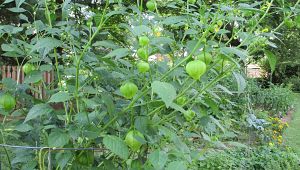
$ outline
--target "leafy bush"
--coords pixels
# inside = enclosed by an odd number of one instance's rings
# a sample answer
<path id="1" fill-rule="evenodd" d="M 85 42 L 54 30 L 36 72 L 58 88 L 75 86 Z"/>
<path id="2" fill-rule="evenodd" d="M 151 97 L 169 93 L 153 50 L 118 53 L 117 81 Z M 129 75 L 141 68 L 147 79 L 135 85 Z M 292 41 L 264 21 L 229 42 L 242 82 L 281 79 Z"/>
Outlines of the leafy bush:
<path id="1" fill-rule="evenodd" d="M 236 149 L 231 149 L 224 151 L 214 151 L 209 153 L 204 156 L 203 160 L 198 161 L 199 169 L 212 170 L 221 170 L 225 169 L 240 170 L 272 170 L 270 169 L 277 170 L 285 169 L 288 170 L 294 170 L 299 169 L 299 159 L 296 154 L 292 152 L 288 149 L 277 148 L 273 147 L 269 147 L 263 146 L 265 147 Z"/>
<path id="2" fill-rule="evenodd" d="M 290 88 L 281 86 L 274 85 L 270 85 L 270 87 L 266 88 L 262 88 L 260 85 L 255 82 L 250 82 L 248 85 L 251 102 L 254 106 L 254 108 L 257 108 L 262 110 L 269 111 L 272 115 L 276 116 L 281 116 L 285 114 L 292 107 L 294 103 L 294 97 L 295 97 L 293 92 Z"/>
<path id="3" fill-rule="evenodd" d="M 285 86 L 286 85 L 288 86 L 291 87 L 292 90 L 296 92 L 300 92 L 300 77 L 299 77 L 300 75 L 298 75 L 298 78 L 297 76 L 293 76 L 289 78 L 284 79 Z"/>
<path id="4" fill-rule="evenodd" d="M 206 1 L 176 1 L 170 0 L 153 2 L 150 9 L 146 9 L 144 1 L 97 1 L 96 5 L 87 1 L 21 0 L 17 1 L 6 0 L 0 6 L 14 13 L 19 22 L 0 26 L 0 37 L 4 40 L 1 46 L 1 59 L 12 61 L 19 66 L 27 66 L 23 83 L 10 79 L 2 80 L 4 94 L 10 94 L 16 101 L 16 107 L 7 107 L 0 112 L 5 118 L 1 124 L 1 143 L 15 144 L 41 147 L 39 151 L 12 149 L 11 169 L 44 169 L 48 162 L 45 156 L 53 148 L 51 165 L 56 169 L 90 169 L 94 167 L 109 169 L 176 169 L 184 170 L 201 155 L 199 148 L 223 148 L 227 146 L 220 140 L 233 140 L 239 134 L 230 128 L 245 122 L 246 109 L 236 110 L 235 104 L 229 101 L 227 95 L 237 99 L 244 93 L 246 84 L 241 67 L 254 50 L 261 50 L 262 46 L 271 45 L 275 35 L 272 30 L 262 30 L 269 15 L 273 13 L 285 14 L 284 5 L 278 7 L 266 0 L 260 2 Z M 44 72 L 54 71 L 56 75 L 53 82 L 48 85 L 44 80 Z M 42 99 L 34 99 L 28 92 L 44 93 L 39 87 L 43 87 L 47 96 Z M 227 77 L 232 77 L 228 83 L 237 85 L 235 89 L 230 89 L 221 81 Z M 77 148 L 95 148 L 101 151 L 78 151 Z M 291 7 L 290 15 L 298 12 Z M 56 148 L 69 149 L 62 152 Z"/>

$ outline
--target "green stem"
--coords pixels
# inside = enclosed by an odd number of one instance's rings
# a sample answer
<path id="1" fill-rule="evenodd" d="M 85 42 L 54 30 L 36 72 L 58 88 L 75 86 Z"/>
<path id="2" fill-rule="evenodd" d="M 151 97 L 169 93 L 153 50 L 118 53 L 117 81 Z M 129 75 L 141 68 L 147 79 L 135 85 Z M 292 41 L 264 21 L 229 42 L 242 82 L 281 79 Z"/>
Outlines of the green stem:
<path id="1" fill-rule="evenodd" d="M 169 70 L 159 79 L 160 81 L 164 80 L 167 76 L 177 68 L 183 64 L 190 59 L 199 47 L 200 46 L 202 42 L 209 33 L 209 30 L 211 29 L 206 29 L 206 30 L 202 35 L 200 39 L 199 39 L 197 43 L 194 47 L 190 54 L 185 58 L 182 60 L 176 65 Z M 142 89 L 140 94 L 134 98 L 133 99 L 129 105 L 124 109 L 118 115 L 113 118 L 107 123 L 105 124 L 101 130 L 102 131 L 109 127 L 112 124 L 118 119 L 120 115 L 121 115 L 127 111 L 133 106 L 135 102 L 150 91 L 150 88 L 147 88 L 147 84 L 149 83 L 146 83 L 146 84 Z"/>
<path id="2" fill-rule="evenodd" d="M 231 67 L 233 68 L 230 68 L 218 76 L 216 77 L 208 84 L 199 91 L 198 94 L 197 94 L 183 104 L 183 106 L 185 106 L 190 103 L 200 95 L 204 93 L 205 91 L 211 87 L 216 83 L 224 78 L 228 72 L 230 72 L 236 67 Z M 177 112 L 175 109 L 173 112 L 172 112 L 163 119 L 158 122 L 157 124 L 159 124 L 166 121 L 171 119 Z M 191 105 L 193 106 L 195 103 L 195 102 Z"/>
<path id="3" fill-rule="evenodd" d="M 280 27 L 284 25 L 284 21 L 283 21 L 272 31 L 276 32 Z M 300 2 L 300 0 L 298 0 L 294 6 L 293 8 L 295 8 Z M 289 18 L 293 15 L 292 14 L 291 12 L 288 16 L 287 14 L 287 18 Z"/>
<path id="4" fill-rule="evenodd" d="M 12 167 L 10 158 L 7 150 L 6 147 L 3 146 L 3 148 L 5 152 L 9 166 L 10 169 L 12 170 Z M 2 129 L 0 132 L 1 132 L 1 133 L 3 144 L 6 144 L 5 138 L 4 137 Z"/>
<path id="5" fill-rule="evenodd" d="M 93 34 L 86 45 L 84 47 L 82 52 L 78 58 L 77 57 L 76 66 L 76 75 L 75 80 L 76 78 L 75 87 L 75 92 L 74 92 L 76 103 L 77 110 L 78 114 L 80 112 L 79 103 L 79 85 L 80 87 L 79 78 L 79 73 L 81 61 L 83 57 L 87 51 L 91 44 L 93 40 L 97 35 L 102 28 L 106 20 L 104 20 L 105 16 L 109 3 L 109 2 L 110 1 L 106 0 L 106 5 L 103 11 L 100 22 L 98 26 L 96 31 Z"/>
<path id="6" fill-rule="evenodd" d="M 253 33 L 256 28 L 262 21 L 267 15 L 272 5 L 274 0 L 271 0 L 271 1 L 266 10 L 264 14 L 255 25 L 250 31 L 249 33 Z M 248 36 L 241 44 L 236 47 L 238 48 L 244 45 L 244 43 L 248 40 L 250 36 Z"/>
<path id="7" fill-rule="evenodd" d="M 62 91 L 63 89 L 61 81 L 61 77 L 59 69 L 59 65 L 58 58 L 57 50 L 58 49 L 54 48 L 54 52 L 55 64 L 55 68 L 57 72 L 57 76 L 59 83 L 60 90 Z M 47 0 L 45 0 L 45 4 L 46 12 L 45 10 L 47 17 L 46 15 L 50 28 L 52 28 L 52 25 L 50 13 L 48 6 Z M 68 113 L 66 104 L 65 102 L 63 103 L 66 116 L 66 124 L 69 124 L 70 120 L 70 115 Z M 54 37 L 53 34 L 52 37 Z"/>

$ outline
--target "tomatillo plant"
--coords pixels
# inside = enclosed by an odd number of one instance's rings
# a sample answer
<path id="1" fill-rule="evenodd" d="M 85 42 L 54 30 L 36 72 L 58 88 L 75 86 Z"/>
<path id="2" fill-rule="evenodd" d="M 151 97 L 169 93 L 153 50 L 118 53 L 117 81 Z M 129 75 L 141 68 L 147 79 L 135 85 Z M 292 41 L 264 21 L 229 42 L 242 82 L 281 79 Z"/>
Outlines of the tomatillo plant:
<path id="1" fill-rule="evenodd" d="M 130 82 L 127 82 L 120 87 L 120 91 L 125 98 L 129 99 L 133 98 L 136 94 L 138 90 L 138 88 L 135 84 Z"/>
<path id="2" fill-rule="evenodd" d="M 195 61 L 190 61 L 186 66 L 186 71 L 190 77 L 191 77 L 196 80 L 199 80 L 202 75 L 206 72 L 206 65 L 203 61 L 197 60 L 193 60 Z"/>
<path id="3" fill-rule="evenodd" d="M 139 150 L 142 145 L 141 140 L 145 140 L 144 136 L 143 135 L 143 134 L 136 130 L 133 130 L 129 131 L 126 135 L 125 139 L 125 143 L 134 151 L 135 151 L 135 152 Z"/>
<path id="4" fill-rule="evenodd" d="M 150 70 L 150 66 L 149 63 L 148 63 L 144 61 L 141 61 L 137 63 L 137 67 L 139 72 L 141 73 L 145 73 L 149 71 Z"/>
<path id="5" fill-rule="evenodd" d="M 0 98 L 0 107 L 4 109 L 5 111 L 9 111 L 13 109 L 13 107 L 14 109 L 16 105 L 16 101 L 15 98 L 11 95 L 7 93 L 3 95 Z"/>
<path id="6" fill-rule="evenodd" d="M 12 119 L 4 118 L 0 130 L 2 143 L 20 141 L 25 145 L 42 147 L 37 157 L 36 152 L 20 151 L 16 154 L 8 154 L 13 156 L 12 169 L 21 169 L 25 167 L 43 169 L 47 164 L 46 153 L 50 153 L 49 159 L 54 169 L 175 169 L 199 169 L 196 160 L 208 150 L 215 148 L 216 143 L 226 147 L 228 141 L 233 143 L 240 142 L 234 137 L 221 138 L 235 128 L 234 136 L 244 131 L 246 111 L 235 110 L 237 104 L 231 100 L 244 97 L 246 82 L 242 66 L 250 59 L 253 51 L 264 53 L 261 48 L 273 48 L 273 28 L 266 19 L 274 13 L 292 18 L 297 15 L 297 10 L 291 10 L 272 1 L 262 1 L 253 5 L 252 1 L 242 2 L 220 1 L 190 1 L 185 2 L 169 1 L 120 1 L 116 2 L 107 0 L 93 4 L 86 1 L 45 1 L 5 1 L 0 9 L 5 8 L 22 21 L 3 21 L 4 25 L 0 26 L 1 52 L 1 63 L 3 58 L 19 66 L 28 61 L 23 67 L 25 75 L 15 75 L 10 77 L 19 76 L 19 82 L 9 78 L 1 80 L 3 93 L 0 102 L 1 109 L 11 111 Z M 255 45 L 260 39 L 264 40 L 264 45 L 259 47 Z M 34 63 L 39 69 L 34 69 L 29 63 Z M 262 33 L 258 32 L 262 28 L 269 28 Z M 286 10 L 290 10 L 290 14 L 286 15 Z M 250 25 L 244 21 L 252 21 Z M 77 148 L 88 149 L 82 151 Z"/>

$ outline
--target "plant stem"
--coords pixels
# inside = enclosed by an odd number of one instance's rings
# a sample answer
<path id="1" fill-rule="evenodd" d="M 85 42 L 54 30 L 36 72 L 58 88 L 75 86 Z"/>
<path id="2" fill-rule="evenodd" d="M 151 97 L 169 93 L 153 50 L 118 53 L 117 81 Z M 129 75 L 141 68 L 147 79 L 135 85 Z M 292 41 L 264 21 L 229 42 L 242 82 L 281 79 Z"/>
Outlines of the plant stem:
<path id="1" fill-rule="evenodd" d="M 10 169 L 12 170 L 12 167 L 10 158 L 7 150 L 6 147 L 3 146 L 3 148 L 5 152 L 9 166 Z M 3 144 L 6 144 L 5 138 L 4 137 L 3 132 L 4 131 L 0 130 L 2 138 Z"/>
<path id="2" fill-rule="evenodd" d="M 204 93 L 205 91 L 206 90 L 211 87 L 216 83 L 224 78 L 228 72 L 232 71 L 235 67 L 232 67 L 230 68 L 218 76 L 216 77 L 208 84 L 198 92 L 198 93 L 185 103 L 182 105 L 184 106 L 191 102 L 195 99 L 200 95 Z M 165 122 L 167 120 L 168 120 L 174 116 L 177 112 L 175 109 L 173 112 L 172 112 L 163 119 L 158 122 L 157 124 L 159 124 Z M 192 105 L 193 106 L 195 103 L 192 104 Z"/>
<path id="3" fill-rule="evenodd" d="M 250 31 L 250 33 L 253 33 L 256 28 L 262 21 L 267 15 L 272 5 L 274 0 L 271 0 L 271 1 L 268 6 L 264 14 L 255 25 Z M 249 37 L 251 36 L 249 36 L 243 41 L 241 41 L 243 42 L 236 47 L 238 48 L 244 45 L 244 44 L 248 39 L 249 41 Z"/>
<path id="4" fill-rule="evenodd" d="M 282 26 L 283 26 L 285 21 L 282 21 L 273 31 L 275 32 Z M 300 0 L 298 0 L 294 6 L 293 8 L 295 8 L 300 2 Z M 286 18 L 290 18 L 292 15 L 292 13 L 289 14 L 289 16 L 288 14 Z"/>
<path id="5" fill-rule="evenodd" d="M 93 40 L 102 28 L 106 20 L 103 19 L 105 19 L 105 15 L 109 4 L 109 0 L 106 0 L 106 4 L 102 14 L 101 19 L 98 26 L 96 31 L 93 34 L 86 45 L 84 47 L 82 52 L 78 58 L 77 57 L 76 66 L 76 75 L 75 80 L 76 78 L 75 87 L 75 92 L 74 92 L 76 103 L 77 110 L 78 114 L 80 112 L 79 103 L 79 85 L 80 87 L 79 78 L 79 73 L 81 61 L 83 57 L 87 51 L 91 44 Z"/>
<path id="6" fill-rule="evenodd" d="M 54 52 L 55 64 L 55 68 L 57 73 L 58 83 L 59 81 L 59 86 L 61 91 L 63 90 L 61 81 L 61 77 L 59 69 L 59 65 L 58 58 L 57 50 L 58 49 L 54 48 Z M 45 4 L 46 12 L 45 10 L 47 17 L 46 15 L 50 28 L 52 28 L 52 25 L 50 13 L 48 6 L 47 0 L 45 0 Z M 68 113 L 66 104 L 65 102 L 63 103 L 66 116 L 66 124 L 69 124 L 70 120 L 70 115 Z M 53 34 L 52 37 L 54 37 Z"/>
<path id="7" fill-rule="evenodd" d="M 209 28 L 205 30 L 205 31 L 199 39 L 198 41 L 189 55 L 183 59 L 177 64 L 169 70 L 159 79 L 160 81 L 164 80 L 167 76 L 177 68 L 183 64 L 190 59 L 199 47 L 204 39 L 205 39 L 208 34 L 209 34 Z M 134 98 L 133 99 L 129 105 L 124 109 L 118 115 L 113 118 L 107 123 L 106 123 L 100 131 L 102 131 L 109 127 L 112 124 L 118 119 L 120 115 L 121 115 L 127 111 L 133 106 L 135 102 L 150 91 L 150 88 L 147 88 L 147 84 L 149 83 L 146 83 L 146 84 L 142 89 L 140 94 Z M 210 26 L 211 28 L 211 25 Z"/>

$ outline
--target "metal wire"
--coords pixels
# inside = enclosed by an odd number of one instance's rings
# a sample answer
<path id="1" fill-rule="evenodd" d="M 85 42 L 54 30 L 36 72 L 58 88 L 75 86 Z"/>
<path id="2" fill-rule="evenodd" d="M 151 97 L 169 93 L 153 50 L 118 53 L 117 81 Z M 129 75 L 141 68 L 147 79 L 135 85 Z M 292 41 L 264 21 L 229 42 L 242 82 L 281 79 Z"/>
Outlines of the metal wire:
<path id="1" fill-rule="evenodd" d="M 58 150 L 56 151 L 65 150 L 92 150 L 100 152 L 102 151 L 106 151 L 108 149 L 100 148 L 64 148 L 48 147 L 41 147 L 25 146 L 20 146 L 12 145 L 4 144 L 0 144 L 0 146 L 5 147 L 13 148 L 22 149 L 34 150 L 47 149 L 50 151 L 54 151 Z"/>

